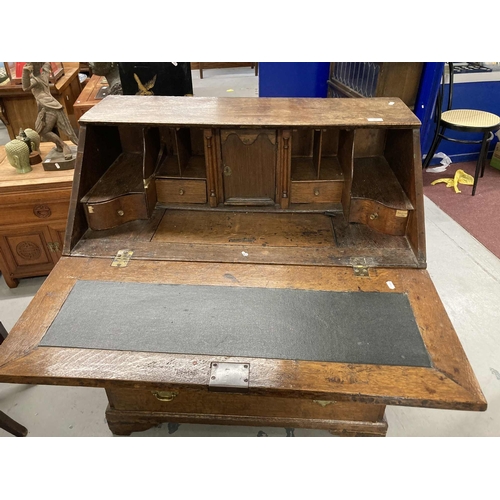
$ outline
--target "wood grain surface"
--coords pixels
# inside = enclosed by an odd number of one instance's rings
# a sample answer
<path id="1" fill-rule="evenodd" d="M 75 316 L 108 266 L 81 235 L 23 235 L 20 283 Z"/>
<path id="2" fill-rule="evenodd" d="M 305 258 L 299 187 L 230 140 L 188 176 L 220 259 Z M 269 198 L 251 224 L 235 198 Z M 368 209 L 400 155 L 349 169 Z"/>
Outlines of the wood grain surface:
<path id="1" fill-rule="evenodd" d="M 207 387 L 210 374 L 210 363 L 216 361 L 246 362 L 251 364 L 250 393 L 286 397 L 304 397 L 370 403 L 471 410 L 486 410 L 486 402 L 450 321 L 426 271 L 406 269 L 380 269 L 368 278 L 354 277 L 350 268 L 325 268 L 319 273 L 306 266 L 252 265 L 133 261 L 125 268 L 110 267 L 111 259 L 66 258 L 62 257 L 0 349 L 0 381 L 8 382 L 152 389 L 172 387 L 198 389 Z M 350 364 L 163 354 L 122 351 L 101 351 L 88 349 L 37 348 L 39 342 L 52 322 L 77 279 L 96 279 L 108 281 L 195 284 L 347 291 L 379 291 L 385 293 L 407 293 L 422 337 L 434 368 Z M 387 285 L 387 281 L 393 281 L 394 292 Z"/>
<path id="2" fill-rule="evenodd" d="M 251 127 L 259 126 L 266 127 L 349 127 L 384 128 L 389 127 L 418 128 L 421 124 L 419 120 L 399 98 L 342 99 L 294 98 L 173 97 L 154 96 L 109 96 L 83 115 L 80 123 L 107 124 L 113 123 L 179 126 L 193 125 L 210 127 L 214 126 Z"/>
<path id="3" fill-rule="evenodd" d="M 216 212 L 199 212 L 194 219 L 189 212 L 177 211 L 170 211 L 163 218 L 152 241 L 178 243 L 250 245 L 259 245 L 281 247 L 310 247 L 333 246 L 334 242 L 330 218 L 319 214 L 259 214 Z"/>
<path id="4" fill-rule="evenodd" d="M 11 193 L 18 191 L 38 189 L 71 188 L 73 180 L 74 170 L 54 171 L 45 171 L 42 164 L 32 165 L 32 171 L 25 174 L 19 174 L 15 168 L 11 166 L 6 157 L 5 146 L 0 146 L 0 193 Z M 40 149 L 42 160 L 54 147 L 54 143 L 40 143 Z M 72 145 L 69 141 L 65 143 Z"/>

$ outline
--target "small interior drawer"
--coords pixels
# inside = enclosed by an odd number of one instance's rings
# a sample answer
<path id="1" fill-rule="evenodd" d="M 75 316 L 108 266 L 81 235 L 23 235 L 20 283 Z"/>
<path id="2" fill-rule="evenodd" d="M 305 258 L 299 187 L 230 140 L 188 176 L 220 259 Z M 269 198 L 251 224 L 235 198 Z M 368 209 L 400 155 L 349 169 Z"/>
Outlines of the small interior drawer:
<path id="1" fill-rule="evenodd" d="M 97 203 L 84 203 L 85 214 L 90 228 L 94 230 L 101 230 L 113 228 L 130 221 L 140 219 L 147 219 L 148 217 L 145 196 L 139 193 L 124 195 L 105 202 Z"/>
<path id="2" fill-rule="evenodd" d="M 169 179 L 156 179 L 157 199 L 158 203 L 207 203 L 206 181 L 201 179 L 197 180 Z"/>
<path id="3" fill-rule="evenodd" d="M 378 232 L 391 235 L 400 236 L 405 235 L 408 218 L 412 210 L 391 208 L 372 200 L 362 199 L 353 199 L 351 202 L 349 222 L 352 222 L 364 224 Z"/>
<path id="4" fill-rule="evenodd" d="M 343 185 L 343 181 L 292 181 L 291 186 L 291 203 L 339 203 L 341 200 Z"/>

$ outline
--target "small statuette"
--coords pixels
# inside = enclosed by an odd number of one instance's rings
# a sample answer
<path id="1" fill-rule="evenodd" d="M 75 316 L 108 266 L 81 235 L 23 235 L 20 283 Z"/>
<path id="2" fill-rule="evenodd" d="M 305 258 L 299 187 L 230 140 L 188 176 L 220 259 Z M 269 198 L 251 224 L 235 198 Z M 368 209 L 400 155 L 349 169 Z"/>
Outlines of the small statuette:
<path id="1" fill-rule="evenodd" d="M 29 173 L 32 169 L 30 163 L 30 149 L 26 143 L 18 139 L 14 139 L 5 145 L 5 151 L 9 162 L 20 174 Z"/>

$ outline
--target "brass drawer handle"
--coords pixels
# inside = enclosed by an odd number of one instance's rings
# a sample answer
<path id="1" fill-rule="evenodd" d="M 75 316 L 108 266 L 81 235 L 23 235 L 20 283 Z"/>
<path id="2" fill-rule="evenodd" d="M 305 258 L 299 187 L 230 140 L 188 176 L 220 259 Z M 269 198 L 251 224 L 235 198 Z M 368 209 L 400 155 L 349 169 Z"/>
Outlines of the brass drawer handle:
<path id="1" fill-rule="evenodd" d="M 315 188 L 314 191 L 314 196 L 319 196 L 320 194 L 320 192 L 318 188 Z"/>
<path id="2" fill-rule="evenodd" d="M 377 214 L 379 213 L 373 213 L 370 215 L 370 219 L 373 220 L 377 219 L 379 215 Z"/>
<path id="3" fill-rule="evenodd" d="M 117 213 L 119 216 L 124 216 L 124 211 L 122 210 L 118 210 Z"/>
<path id="4" fill-rule="evenodd" d="M 313 400 L 313 402 L 323 407 L 327 407 L 326 406 L 331 404 L 335 404 L 335 401 L 327 400 Z"/>
<path id="5" fill-rule="evenodd" d="M 171 402 L 178 394 L 178 393 L 170 391 L 152 391 L 152 393 L 159 401 L 166 402 Z"/>
<path id="6" fill-rule="evenodd" d="M 179 193 L 181 196 L 184 195 L 185 192 L 184 189 L 180 189 L 179 192 Z"/>

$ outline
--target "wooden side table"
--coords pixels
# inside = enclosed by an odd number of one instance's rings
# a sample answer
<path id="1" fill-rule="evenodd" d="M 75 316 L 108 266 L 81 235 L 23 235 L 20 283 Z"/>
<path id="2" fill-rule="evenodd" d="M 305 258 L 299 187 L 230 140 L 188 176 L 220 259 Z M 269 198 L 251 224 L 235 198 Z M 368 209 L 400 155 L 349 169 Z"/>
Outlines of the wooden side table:
<path id="1" fill-rule="evenodd" d="M 8 286 L 15 289 L 19 278 L 48 275 L 61 256 L 72 185 L 74 170 L 48 172 L 43 169 L 42 164 L 32 165 L 33 171 L 27 174 L 20 174 L 8 163 L 4 146 L 0 146 L 0 270 Z M 53 147 L 53 143 L 42 143 L 40 147 L 43 159 Z"/>
<path id="2" fill-rule="evenodd" d="M 90 79 L 81 93 L 73 105 L 76 119 L 79 120 L 83 114 L 101 101 L 103 99 L 96 99 L 96 95 L 103 86 L 107 86 L 108 83 L 105 77 L 97 75 L 93 75 Z"/>
<path id="3" fill-rule="evenodd" d="M 31 92 L 25 92 L 19 84 L 14 85 L 9 84 L 0 86 L 0 118 L 7 128 L 10 138 L 13 139 L 19 134 L 19 128 L 35 128 L 35 124 L 38 112 L 36 101 Z M 78 67 L 68 66 L 64 62 L 65 68 L 65 74 L 53 85 L 51 85 L 51 91 L 53 95 L 63 106 L 65 111 L 68 116 L 73 128 L 77 129 L 78 125 L 73 106 L 81 91 L 81 87 L 78 75 Z M 68 140 L 67 136 L 61 132 L 61 136 L 64 140 Z"/>

